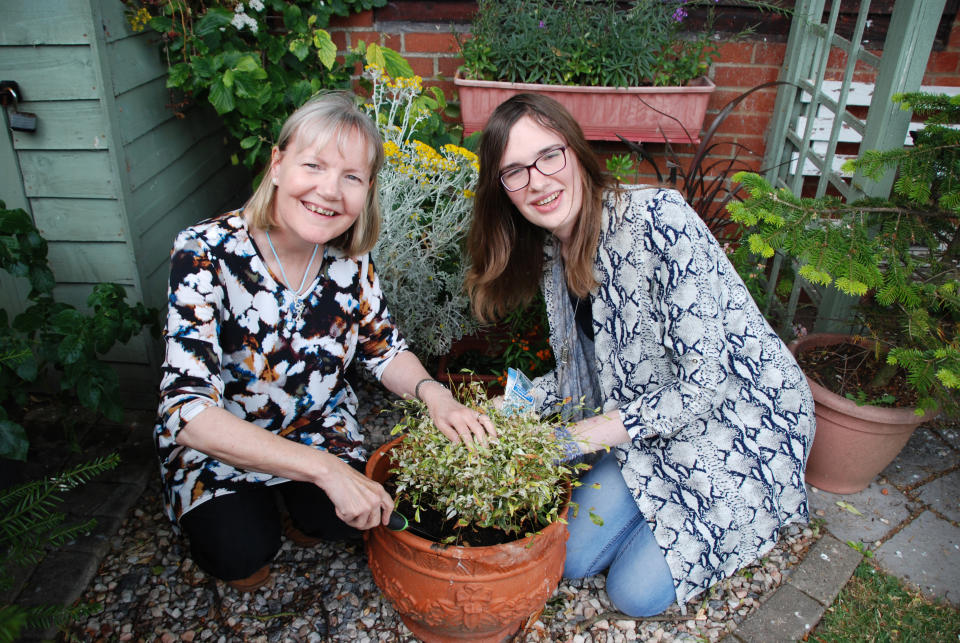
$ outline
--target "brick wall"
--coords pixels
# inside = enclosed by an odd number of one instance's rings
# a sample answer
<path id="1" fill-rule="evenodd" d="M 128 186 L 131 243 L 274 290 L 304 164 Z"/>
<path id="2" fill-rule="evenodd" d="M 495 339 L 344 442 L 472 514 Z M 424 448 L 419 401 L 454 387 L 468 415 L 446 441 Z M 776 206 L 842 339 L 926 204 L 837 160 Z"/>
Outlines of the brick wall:
<path id="1" fill-rule="evenodd" d="M 377 42 L 401 53 L 427 84 L 441 87 L 449 99 L 456 97 L 452 79 L 460 62 L 456 34 L 469 34 L 470 3 L 421 3 L 416 13 L 435 17 L 435 22 L 409 20 L 413 12 L 399 13 L 395 9 L 369 11 L 332 22 L 329 29 L 340 49 L 353 46 L 360 40 Z M 708 107 L 707 125 L 723 106 L 746 90 L 764 82 L 776 80 L 786 49 L 785 35 L 768 35 L 756 40 L 720 43 L 718 56 L 709 73 L 717 87 Z M 749 153 L 741 149 L 739 158 L 753 168 L 759 170 L 765 148 L 764 137 L 771 118 L 777 89 L 772 88 L 752 93 L 723 124 L 714 140 L 742 145 Z M 960 12 L 954 18 L 945 44 L 932 53 L 923 84 L 960 86 Z M 595 147 L 602 156 L 626 152 L 625 147 L 616 143 L 598 142 Z M 844 67 L 846 57 L 840 52 L 829 59 L 828 70 L 839 71 Z M 689 158 L 693 146 L 673 146 L 682 159 Z M 662 157 L 665 146 L 647 144 L 650 151 L 657 159 Z M 638 180 L 652 181 L 656 176 L 645 168 Z M 854 80 L 867 81 L 871 79 L 865 68 Z M 733 147 L 715 150 L 719 154 L 729 154 Z"/>

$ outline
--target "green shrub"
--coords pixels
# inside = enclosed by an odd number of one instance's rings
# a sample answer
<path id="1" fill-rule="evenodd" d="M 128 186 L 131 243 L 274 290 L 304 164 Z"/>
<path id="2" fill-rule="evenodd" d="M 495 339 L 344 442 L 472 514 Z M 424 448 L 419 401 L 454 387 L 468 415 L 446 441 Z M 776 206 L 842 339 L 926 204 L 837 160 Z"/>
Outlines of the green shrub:
<path id="1" fill-rule="evenodd" d="M 555 437 L 552 424 L 533 413 L 505 415 L 491 404 L 480 386 L 474 385 L 461 390 L 460 397 L 463 403 L 490 417 L 497 429 L 498 437 L 486 444 L 469 447 L 462 443 L 453 443 L 434 426 L 425 405 L 417 401 L 401 402 L 406 414 L 393 430 L 394 434 L 405 432 L 404 440 L 389 454 L 394 465 L 390 470 L 398 501 L 409 501 L 414 511 L 413 520 L 419 523 L 421 511 L 433 510 L 446 520 L 442 542 L 461 545 L 472 528 L 494 528 L 514 540 L 536 532 L 558 519 L 566 492 L 564 482 L 573 479 L 575 472 L 587 465 L 563 463 L 564 447 Z"/>
<path id="2" fill-rule="evenodd" d="M 248 168 L 264 167 L 284 120 L 310 97 L 322 89 L 349 89 L 356 64 L 364 61 L 385 67 L 392 76 L 413 75 L 408 64 L 395 52 L 377 45 L 360 43 L 338 62 L 337 48 L 325 28 L 333 15 L 341 16 L 385 5 L 387 0 L 249 0 L 242 2 L 231 0 L 124 0 L 130 8 L 129 19 L 134 30 L 141 30 L 147 25 L 161 36 L 161 45 L 169 66 L 167 86 L 183 93 L 184 105 L 194 102 L 206 102 L 214 107 L 230 134 L 245 152 L 242 161 Z"/>
<path id="3" fill-rule="evenodd" d="M 61 494 L 83 484 L 103 472 L 113 468 L 119 463 L 119 457 L 114 454 L 105 458 L 101 458 L 48 478 L 22 484 L 0 491 L 0 592 L 6 592 L 13 586 L 13 567 L 38 563 L 44 556 L 47 548 L 59 546 L 90 531 L 96 524 L 95 520 L 68 526 L 62 524 L 66 516 L 52 510 L 62 499 Z M 16 640 L 23 628 L 42 629 L 65 622 L 69 618 L 84 612 L 84 607 L 56 606 L 41 606 L 25 607 L 14 604 L 0 603 L 0 643 L 11 643 Z"/>
<path id="4" fill-rule="evenodd" d="M 857 319 L 862 325 L 863 334 L 878 341 L 879 351 L 889 364 L 905 368 L 908 384 L 919 394 L 918 413 L 938 407 L 948 413 L 957 411 L 960 386 L 960 348 L 957 331 L 960 326 L 960 188 L 960 131 L 949 126 L 960 122 L 960 97 L 916 93 L 894 96 L 894 100 L 925 115 L 926 127 L 915 134 L 915 146 L 882 151 L 867 151 L 844 168 L 875 179 L 892 168 L 898 171 L 891 199 L 869 199 L 847 204 L 834 197 L 800 198 L 785 189 L 776 190 L 757 174 L 741 173 L 734 176 L 751 195 L 742 203 L 733 202 L 727 207 L 733 220 L 750 228 L 744 238 L 752 253 L 767 258 L 778 250 L 799 261 L 799 275 L 814 283 L 862 298 Z"/>
<path id="5" fill-rule="evenodd" d="M 44 387 L 50 375 L 55 375 L 59 383 L 61 402 L 76 399 L 85 407 L 100 413 L 112 420 L 121 421 L 123 412 L 119 397 L 119 383 L 117 373 L 99 358 L 118 343 L 125 343 L 148 326 L 156 335 L 159 330 L 157 310 L 147 308 L 141 303 L 131 306 L 125 302 L 126 294 L 122 286 L 110 283 L 96 284 L 87 300 L 92 313 L 82 313 L 72 306 L 55 300 L 53 294 L 55 282 L 47 260 L 47 245 L 23 209 L 9 210 L 0 200 L 0 268 L 14 276 L 26 278 L 30 285 L 27 308 L 11 320 L 6 310 L 0 309 L 0 457 L 26 460 L 29 439 L 20 421 L 30 391 Z"/>

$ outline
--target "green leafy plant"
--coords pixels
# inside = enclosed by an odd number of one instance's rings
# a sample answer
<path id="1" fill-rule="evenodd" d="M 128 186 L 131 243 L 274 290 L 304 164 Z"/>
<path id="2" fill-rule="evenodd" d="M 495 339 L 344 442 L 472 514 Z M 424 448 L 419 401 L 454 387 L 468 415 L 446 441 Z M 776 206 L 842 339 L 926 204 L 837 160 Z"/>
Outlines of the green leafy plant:
<path id="1" fill-rule="evenodd" d="M 11 320 L 6 310 L 0 311 L 0 456 L 25 461 L 29 442 L 20 420 L 30 391 L 42 388 L 50 375 L 55 375 L 59 385 L 62 403 L 75 398 L 84 406 L 114 420 L 122 419 L 118 377 L 115 371 L 99 358 L 118 343 L 125 343 L 147 326 L 156 334 L 159 329 L 157 310 L 147 308 L 141 303 L 131 306 L 125 302 L 126 293 L 121 285 L 107 283 L 95 285 L 87 301 L 92 313 L 84 313 L 67 304 L 55 300 L 53 293 L 55 282 L 47 260 L 47 244 L 23 209 L 9 210 L 0 200 L 0 268 L 14 276 L 26 278 L 30 285 L 27 308 Z"/>
<path id="2" fill-rule="evenodd" d="M 466 269 L 462 248 L 472 209 L 473 192 L 479 168 L 476 154 L 450 142 L 435 148 L 418 137 L 436 116 L 436 110 L 444 105 L 442 92 L 424 93 L 421 77 L 392 78 L 381 66 L 369 65 L 363 75 L 371 85 L 371 96 L 365 106 L 377 122 L 383 138 L 386 161 L 379 175 L 380 200 L 383 217 L 381 234 L 373 253 L 391 312 L 408 341 L 424 356 L 436 356 L 448 350 L 452 341 L 473 330 L 476 325 L 470 313 L 468 299 L 462 287 Z M 429 126 L 426 132 L 436 134 Z"/>
<path id="3" fill-rule="evenodd" d="M 130 8 L 129 21 L 136 31 L 148 26 L 161 36 L 161 44 L 169 66 L 167 86 L 182 93 L 179 110 L 193 102 L 207 102 L 214 107 L 231 135 L 244 151 L 242 162 L 248 167 L 264 167 L 284 119 L 311 96 L 323 89 L 350 87 L 352 73 L 356 64 L 363 61 L 379 64 L 395 75 L 412 75 L 410 68 L 399 54 L 375 44 L 359 44 L 338 61 L 336 46 L 325 28 L 332 15 L 346 16 L 351 13 L 386 5 L 386 0 L 124 0 Z"/>
<path id="4" fill-rule="evenodd" d="M 563 463 L 564 448 L 555 438 L 552 423 L 531 413 L 506 415 L 493 406 L 480 385 L 462 387 L 458 393 L 462 402 L 489 416 L 497 428 L 498 438 L 485 444 L 469 447 L 461 443 L 453 443 L 435 428 L 424 405 L 417 401 L 402 402 L 405 414 L 393 430 L 393 434 L 406 433 L 403 441 L 390 452 L 394 468 L 390 469 L 398 503 L 408 502 L 413 511 L 413 520 L 419 522 L 423 514 L 429 511 L 441 517 L 444 522 L 442 542 L 463 545 L 479 529 L 493 529 L 510 541 L 532 534 L 558 519 L 567 493 L 565 485 L 583 465 Z"/>
<path id="5" fill-rule="evenodd" d="M 22 484 L 0 491 L 0 592 L 7 592 L 13 585 L 14 567 L 39 563 L 48 548 L 55 548 L 90 531 L 97 523 L 92 519 L 81 524 L 64 525 L 65 515 L 52 509 L 62 501 L 61 494 L 83 484 L 103 472 L 113 468 L 119 463 L 119 456 L 114 454 L 105 458 L 100 458 L 48 478 Z M 0 643 L 13 643 L 24 628 L 41 629 L 60 624 L 71 618 L 87 612 L 87 606 L 34 606 L 28 607 L 7 603 L 0 603 Z"/>
<path id="6" fill-rule="evenodd" d="M 681 2 L 649 0 L 625 3 L 614 0 L 479 0 L 469 38 L 459 38 L 464 78 L 530 83 L 595 86 L 680 86 L 706 73 L 718 51 L 713 38 L 713 2 L 709 0 L 692 0 Z M 693 34 L 683 33 L 687 10 L 698 6 L 708 8 L 707 26 Z M 748 3 L 752 6 L 769 7 L 764 3 Z"/>
<path id="7" fill-rule="evenodd" d="M 844 168 L 876 179 L 892 167 L 898 172 L 890 200 L 868 199 L 848 204 L 829 196 L 817 199 L 795 197 L 789 190 L 777 190 L 755 173 L 739 173 L 733 177 L 746 188 L 750 198 L 727 205 L 732 219 L 750 228 L 745 242 L 754 254 L 770 258 L 777 249 L 800 262 L 799 274 L 810 281 L 861 298 L 857 319 L 863 326 L 862 334 L 879 342 L 882 359 L 907 371 L 907 383 L 918 393 L 918 413 L 938 407 L 946 411 L 957 410 L 957 391 L 960 387 L 960 347 L 957 340 L 960 306 L 958 261 L 960 254 L 960 131 L 948 125 L 960 122 L 960 98 L 918 93 L 894 96 L 906 110 L 912 108 L 926 116 L 926 127 L 914 135 L 914 146 L 884 151 L 868 151 Z"/>

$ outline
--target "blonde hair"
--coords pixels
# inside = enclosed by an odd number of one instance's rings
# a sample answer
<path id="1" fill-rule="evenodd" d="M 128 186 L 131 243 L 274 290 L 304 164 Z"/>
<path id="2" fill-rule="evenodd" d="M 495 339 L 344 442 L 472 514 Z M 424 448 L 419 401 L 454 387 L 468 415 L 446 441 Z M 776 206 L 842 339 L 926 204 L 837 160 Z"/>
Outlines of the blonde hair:
<path id="1" fill-rule="evenodd" d="M 329 245 L 339 248 L 354 256 L 369 252 L 376 243 L 380 228 L 380 208 L 377 176 L 384 162 L 382 139 L 376 126 L 370 118 L 358 108 L 351 93 L 339 91 L 328 91 L 316 95 L 295 111 L 284 123 L 274 150 L 284 152 L 293 141 L 303 146 L 309 143 L 322 147 L 334 139 L 342 150 L 351 134 L 357 133 L 364 138 L 370 150 L 370 165 L 371 179 L 366 202 L 360 215 L 351 227 L 338 237 L 330 241 Z M 269 178 L 273 159 L 265 168 L 259 185 L 244 206 L 244 215 L 249 224 L 260 229 L 268 230 L 275 225 L 274 216 L 276 187 Z"/>

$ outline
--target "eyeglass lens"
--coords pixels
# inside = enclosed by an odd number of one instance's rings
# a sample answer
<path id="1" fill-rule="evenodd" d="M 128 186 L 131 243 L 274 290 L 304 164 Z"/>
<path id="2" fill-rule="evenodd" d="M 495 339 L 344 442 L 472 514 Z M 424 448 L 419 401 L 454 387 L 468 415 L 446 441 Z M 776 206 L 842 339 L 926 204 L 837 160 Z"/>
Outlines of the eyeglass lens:
<path id="1" fill-rule="evenodd" d="M 503 185 L 509 191 L 516 191 L 522 189 L 528 185 L 530 180 L 530 170 L 533 166 L 542 174 L 547 176 L 555 174 L 565 167 L 565 147 L 561 146 L 546 151 L 542 154 L 530 165 L 511 168 L 501 173 L 500 178 Z"/>

